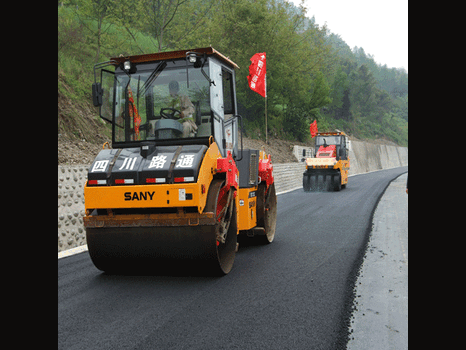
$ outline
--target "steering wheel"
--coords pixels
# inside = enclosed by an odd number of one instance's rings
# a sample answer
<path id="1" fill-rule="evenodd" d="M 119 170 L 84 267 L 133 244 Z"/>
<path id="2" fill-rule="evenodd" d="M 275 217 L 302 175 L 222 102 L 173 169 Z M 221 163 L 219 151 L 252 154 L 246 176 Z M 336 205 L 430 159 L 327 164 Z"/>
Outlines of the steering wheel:
<path id="1" fill-rule="evenodd" d="M 174 108 L 161 108 L 160 113 L 161 117 L 165 119 L 175 119 L 175 120 L 181 116 L 181 111 L 178 110 Z M 175 114 L 178 113 L 179 115 L 179 116 L 175 118 Z M 167 112 L 167 110 L 172 112 L 171 113 Z"/>

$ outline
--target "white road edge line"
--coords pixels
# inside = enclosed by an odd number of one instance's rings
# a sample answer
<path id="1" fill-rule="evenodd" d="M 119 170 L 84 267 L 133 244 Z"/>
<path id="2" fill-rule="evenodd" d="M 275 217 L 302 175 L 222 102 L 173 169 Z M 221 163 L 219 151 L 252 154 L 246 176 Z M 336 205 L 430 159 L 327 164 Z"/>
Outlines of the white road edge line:
<path id="1" fill-rule="evenodd" d="M 86 243 L 85 245 L 84 245 L 74 248 L 59 252 L 58 253 L 58 259 L 59 259 L 71 256 L 85 251 L 88 251 L 88 247 Z"/>

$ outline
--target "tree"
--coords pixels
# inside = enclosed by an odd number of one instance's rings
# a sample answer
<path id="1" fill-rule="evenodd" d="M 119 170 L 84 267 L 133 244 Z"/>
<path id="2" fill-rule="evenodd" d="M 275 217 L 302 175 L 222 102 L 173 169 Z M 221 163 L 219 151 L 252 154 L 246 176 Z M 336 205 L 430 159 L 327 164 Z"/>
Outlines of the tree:
<path id="1" fill-rule="evenodd" d="M 308 111 L 302 107 L 294 105 L 288 107 L 285 114 L 284 121 L 284 131 L 291 135 L 295 137 L 301 142 L 305 141 L 306 138 L 309 133 L 309 122 L 308 124 L 309 116 Z"/>
<path id="2" fill-rule="evenodd" d="M 350 92 L 348 88 L 344 90 L 343 95 L 341 113 L 341 115 L 344 120 L 349 121 L 351 120 L 351 102 L 349 96 L 350 96 Z"/>
<path id="3" fill-rule="evenodd" d="M 170 25 L 176 25 L 175 17 L 179 12 L 180 7 L 189 0 L 140 0 L 138 8 L 138 13 L 144 23 L 145 29 L 147 31 L 157 40 L 157 48 L 159 52 L 164 51 L 167 47 L 164 41 L 166 32 L 169 28 Z"/>
<path id="4" fill-rule="evenodd" d="M 111 13 L 113 5 L 113 0 L 80 0 L 79 12 L 77 14 L 81 13 L 85 19 L 90 20 L 95 20 L 97 24 L 97 29 L 93 30 L 91 26 L 86 26 L 88 30 L 89 30 L 95 34 L 97 47 L 96 54 L 95 62 L 99 61 L 102 43 L 102 37 L 104 33 L 106 33 L 112 24 L 106 20 Z"/>
<path id="5" fill-rule="evenodd" d="M 376 104 L 375 98 L 376 86 L 376 82 L 371 71 L 370 71 L 366 65 L 361 65 L 358 69 L 350 74 L 350 79 L 352 80 L 351 89 L 351 105 L 355 108 L 360 116 L 366 118 L 373 118 Z"/>
<path id="6" fill-rule="evenodd" d="M 205 36 L 209 34 L 206 30 L 209 22 L 212 20 L 212 12 L 218 8 L 219 0 L 190 0 L 181 5 L 174 19 L 175 22 L 173 26 L 170 26 L 170 30 L 165 32 L 164 37 L 164 41 L 172 50 L 180 50 L 188 48 L 192 48 L 205 46 L 209 46 L 211 43 L 207 42 Z"/>
<path id="7" fill-rule="evenodd" d="M 140 55 L 146 53 L 141 47 L 138 43 L 138 33 L 140 34 L 143 29 L 140 19 L 139 9 L 140 9 L 138 2 L 125 0 L 114 0 L 113 15 L 113 21 L 117 24 L 123 27 L 126 32 L 130 37 L 132 41 L 139 51 Z M 158 46 L 154 43 L 153 41 L 154 46 Z"/>
<path id="8" fill-rule="evenodd" d="M 311 97 L 309 103 L 309 108 L 310 110 L 322 108 L 322 107 L 326 106 L 332 102 L 332 98 L 329 96 L 331 91 L 330 87 L 321 71 L 318 71 L 313 79 L 312 79 L 310 95 Z"/>

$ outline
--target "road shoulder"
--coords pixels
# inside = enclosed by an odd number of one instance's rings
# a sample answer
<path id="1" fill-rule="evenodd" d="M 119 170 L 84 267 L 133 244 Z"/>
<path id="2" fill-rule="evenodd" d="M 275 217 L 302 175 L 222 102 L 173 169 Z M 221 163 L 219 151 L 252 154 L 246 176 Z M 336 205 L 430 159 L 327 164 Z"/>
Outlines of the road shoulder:
<path id="1" fill-rule="evenodd" d="M 347 350 L 382 349 L 408 349 L 408 196 L 405 191 L 407 174 L 405 173 L 393 181 L 386 190 L 380 201 L 374 214 L 372 230 L 364 259 L 355 288 L 354 309 L 350 325 L 350 338 L 347 346 Z"/>

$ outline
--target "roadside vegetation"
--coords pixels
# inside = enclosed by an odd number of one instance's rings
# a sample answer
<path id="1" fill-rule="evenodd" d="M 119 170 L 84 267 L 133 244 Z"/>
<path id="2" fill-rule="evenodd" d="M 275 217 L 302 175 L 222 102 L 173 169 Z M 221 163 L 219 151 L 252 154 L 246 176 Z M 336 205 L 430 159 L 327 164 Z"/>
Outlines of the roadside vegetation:
<path id="1" fill-rule="evenodd" d="M 236 80 L 239 112 L 243 117 L 246 137 L 265 139 L 264 98 L 249 89 L 247 82 L 249 59 L 257 52 L 267 52 L 267 107 L 269 137 L 306 142 L 310 141 L 309 124 L 317 118 L 319 131 L 342 130 L 359 139 L 385 139 L 403 146 L 408 146 L 408 75 L 406 70 L 379 65 L 360 47 L 351 48 L 328 28 L 316 24 L 303 5 L 297 7 L 284 0 L 65 0 L 58 3 L 58 133 L 90 142 L 99 142 L 109 135 L 109 129 L 97 116 L 97 111 L 91 104 L 91 85 L 94 80 L 93 71 L 94 64 L 119 55 L 129 55 L 211 46 L 228 56 L 240 66 Z"/>

